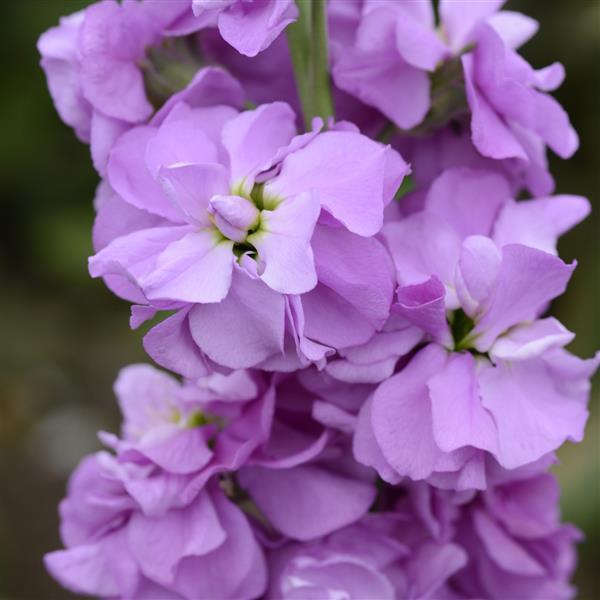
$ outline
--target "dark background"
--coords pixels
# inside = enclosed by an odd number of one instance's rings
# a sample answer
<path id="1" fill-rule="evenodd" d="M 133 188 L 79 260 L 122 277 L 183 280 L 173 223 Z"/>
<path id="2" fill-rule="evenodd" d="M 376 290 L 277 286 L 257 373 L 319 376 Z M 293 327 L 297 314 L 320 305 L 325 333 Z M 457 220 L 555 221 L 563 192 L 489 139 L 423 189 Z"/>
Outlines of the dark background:
<path id="1" fill-rule="evenodd" d="M 94 432 L 100 428 L 116 430 L 119 416 L 110 386 L 120 367 L 131 362 L 147 361 L 140 344 L 142 333 L 128 330 L 128 305 L 112 297 L 102 284 L 87 277 L 86 260 L 91 253 L 92 199 L 97 180 L 86 147 L 59 121 L 47 91 L 35 45 L 38 35 L 57 22 L 59 16 L 76 11 L 87 3 L 79 0 L 11 0 L 0 5 L 2 61 L 0 172 L 0 447 L 0 598 L 55 599 L 72 598 L 46 575 L 40 559 L 45 552 L 59 547 L 57 505 L 64 492 L 66 478 L 81 456 L 100 447 Z M 582 141 L 580 151 L 568 162 L 550 157 L 558 191 L 588 196 L 594 205 L 592 217 L 562 240 L 560 250 L 565 261 L 577 257 L 579 265 L 566 295 L 554 304 L 554 312 L 577 336 L 570 349 L 588 358 L 600 343 L 600 205 L 600 0 L 512 0 L 507 7 L 527 13 L 541 21 L 541 33 L 524 47 L 523 53 L 537 68 L 558 60 L 567 68 L 567 79 L 556 95 L 569 113 Z M 561 463 L 556 470 L 563 484 L 563 515 L 584 530 L 587 538 L 580 548 L 580 566 L 576 579 L 582 599 L 600 598 L 600 398 L 596 384 L 586 442 L 568 446 L 560 451 Z"/>

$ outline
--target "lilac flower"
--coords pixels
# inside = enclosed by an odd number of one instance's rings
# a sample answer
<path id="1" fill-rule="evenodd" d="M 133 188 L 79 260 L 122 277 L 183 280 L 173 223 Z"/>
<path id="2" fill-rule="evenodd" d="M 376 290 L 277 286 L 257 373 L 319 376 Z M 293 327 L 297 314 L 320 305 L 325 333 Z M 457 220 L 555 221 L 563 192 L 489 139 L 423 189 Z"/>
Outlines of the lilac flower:
<path id="1" fill-rule="evenodd" d="M 384 233 L 395 260 L 399 284 L 394 312 L 422 331 L 426 339 L 436 342 L 423 348 L 401 371 L 383 383 L 361 410 L 355 440 L 355 454 L 361 462 L 375 467 L 383 478 L 395 483 L 403 476 L 457 489 L 484 488 L 496 462 L 506 469 L 517 469 L 544 459 L 566 440 L 581 441 L 586 420 L 589 379 L 598 366 L 600 356 L 583 362 L 562 349 L 574 336 L 553 318 L 538 319 L 548 302 L 563 291 L 573 269 L 555 256 L 557 236 L 586 215 L 589 206 L 583 198 L 566 196 L 517 203 L 510 199 L 507 186 L 496 174 L 458 169 L 447 171 L 434 182 L 425 200 L 425 209 L 386 226 Z M 450 316 L 452 329 L 446 318 L 446 310 L 457 311 Z M 400 344 L 397 357 L 407 352 Z M 435 242 L 424 246 L 423 238 Z"/>
<path id="2" fill-rule="evenodd" d="M 106 432 L 100 432 L 100 439 L 116 453 L 116 463 L 123 466 L 115 476 L 121 478 L 128 493 L 147 515 L 158 515 L 169 509 L 187 506 L 214 475 L 235 472 L 266 444 L 273 426 L 274 392 L 271 385 L 261 376 L 240 371 L 227 376 L 215 374 L 182 385 L 171 376 L 146 365 L 133 365 L 122 370 L 114 386 L 124 418 L 121 438 Z"/>
<path id="3" fill-rule="evenodd" d="M 559 348 L 523 361 L 497 360 L 495 366 L 486 359 L 476 359 L 469 353 L 448 354 L 441 346 L 430 344 L 422 350 L 397 374 L 382 384 L 361 411 L 357 426 L 354 449 L 357 460 L 375 468 L 386 482 L 397 483 L 403 475 L 415 480 L 425 479 L 434 485 L 457 489 L 483 489 L 497 477 L 498 466 L 511 470 L 548 463 L 552 452 L 567 440 L 581 441 L 587 415 L 586 404 L 589 391 L 589 379 L 598 366 L 599 358 L 583 362 Z M 546 340 L 531 345 L 543 346 Z"/>
<path id="4" fill-rule="evenodd" d="M 371 597 L 380 599 L 405 598 L 445 598 L 448 593 L 448 580 L 467 563 L 467 554 L 454 543 L 434 541 L 412 512 L 385 513 L 369 514 L 358 522 L 323 538 L 305 543 L 289 543 L 270 552 L 268 557 L 270 582 L 266 598 L 277 599 L 342 597 L 356 599 Z"/>
<path id="5" fill-rule="evenodd" d="M 240 371 L 228 376 L 216 374 L 182 385 L 170 376 L 147 365 L 133 365 L 122 370 L 114 387 L 124 418 L 122 439 L 103 432 L 100 438 L 117 453 L 100 452 L 85 459 L 70 480 L 68 496 L 61 504 L 61 532 L 66 549 L 51 553 L 46 558 L 46 565 L 53 576 L 74 592 L 106 597 L 147 598 L 254 598 L 262 594 L 265 584 L 264 559 L 245 516 L 220 491 L 213 475 L 235 470 L 266 442 L 272 426 L 274 393 L 261 376 Z"/>
<path id="6" fill-rule="evenodd" d="M 462 307 L 471 318 L 478 318 L 491 307 L 492 298 L 485 299 L 495 278 L 509 276 L 501 266 L 503 259 L 500 255 L 506 253 L 508 261 L 513 253 L 524 253 L 531 257 L 530 268 L 535 268 L 535 262 L 548 261 L 547 267 L 556 275 L 556 296 L 565 286 L 559 282 L 570 269 L 555 256 L 558 237 L 582 220 L 589 213 L 589 203 L 582 197 L 569 195 L 541 198 L 521 202 L 513 201 L 508 183 L 496 173 L 468 168 L 447 169 L 433 182 L 423 200 L 423 207 L 405 218 L 390 222 L 385 226 L 384 235 L 395 261 L 398 280 L 401 288 L 424 283 L 433 276 L 443 283 L 446 291 L 445 302 L 447 309 Z M 480 256 L 486 268 L 488 281 L 471 281 L 471 277 L 484 276 L 473 271 L 472 260 L 473 256 Z M 512 325 L 531 317 L 527 310 L 518 318 L 510 315 L 510 309 L 502 318 L 513 319 Z M 543 307 L 550 298 L 530 298 L 533 304 Z M 542 296 L 551 292 L 539 288 L 531 291 Z M 422 245 L 423 236 L 436 242 L 432 245 Z M 479 341 L 478 349 L 483 352 L 488 350 Z M 483 326 L 479 324 L 476 334 L 482 332 Z M 546 285 L 552 286 L 550 277 Z M 520 248 L 502 249 L 509 246 Z M 493 317 L 486 317 L 486 323 Z"/>
<path id="7" fill-rule="evenodd" d="M 85 458 L 69 481 L 68 497 L 61 503 L 61 533 L 66 549 L 47 554 L 45 561 L 50 573 L 63 585 L 75 592 L 104 597 L 146 598 L 254 598 L 263 592 L 266 577 L 263 557 L 246 517 L 224 496 L 212 474 L 237 469 L 266 438 L 273 397 L 260 379 L 241 372 L 229 376 L 213 375 L 198 382 L 182 385 L 170 376 L 147 365 L 133 365 L 122 370 L 114 386 L 124 418 L 122 440 L 104 432 L 100 438 L 117 453 L 100 452 Z"/>
<path id="8" fill-rule="evenodd" d="M 134 480 L 139 486 L 143 480 L 144 467 L 131 463 L 122 466 L 111 456 L 101 452 L 85 458 L 70 479 L 68 496 L 61 504 L 61 533 L 66 549 L 52 552 L 45 556 L 45 564 L 52 576 L 72 592 L 106 598 L 186 598 L 192 600 L 203 598 L 255 598 L 263 593 L 266 581 L 264 557 L 245 516 L 213 482 L 185 506 L 171 508 L 159 514 L 147 514 L 130 495 L 123 481 Z"/>
<path id="9" fill-rule="evenodd" d="M 562 158 L 569 158 L 578 147 L 578 138 L 570 123 L 567 115 L 558 102 L 544 92 L 556 90 L 564 78 L 564 69 L 558 62 L 540 70 L 535 70 L 514 50 L 535 33 L 536 22 L 517 13 L 503 12 L 497 14 L 488 23 L 480 22 L 464 40 L 474 44 L 474 50 L 462 57 L 468 103 L 471 110 L 471 126 L 473 143 L 484 156 L 496 159 L 517 158 L 539 163 L 540 149 L 547 145 Z M 440 9 L 443 21 L 455 19 L 471 10 L 471 6 L 453 2 L 443 2 Z M 450 40 L 456 44 L 456 37 L 450 35 Z"/>
<path id="10" fill-rule="evenodd" d="M 575 591 L 569 582 L 575 566 L 575 553 L 574 544 L 582 538 L 580 532 L 572 526 L 559 524 L 559 489 L 556 481 L 551 474 L 540 474 L 529 478 L 511 481 L 487 490 L 462 509 L 463 514 L 457 524 L 455 542 L 466 550 L 470 558 L 468 566 L 453 577 L 451 584 L 461 597 L 482 597 L 496 599 L 509 597 L 530 598 L 566 599 L 574 597 Z"/>
<path id="11" fill-rule="evenodd" d="M 440 3 L 440 27 L 436 31 L 432 3 L 428 0 L 409 2 L 357 0 L 353 2 L 332 2 L 330 8 L 333 65 L 332 74 L 337 86 L 377 109 L 402 130 L 420 125 L 428 114 L 443 124 L 453 118 L 459 118 L 463 84 L 460 73 L 453 80 L 442 83 L 441 69 L 448 68 L 449 60 L 461 60 L 467 104 L 471 114 L 471 138 L 478 152 L 491 159 L 509 161 L 508 166 L 523 174 L 526 185 L 536 193 L 550 193 L 553 181 L 547 170 L 545 151 L 546 144 L 564 159 L 570 157 L 578 147 L 578 139 L 565 112 L 546 92 L 555 90 L 564 78 L 564 69 L 557 62 L 541 70 L 534 70 L 515 50 L 534 35 L 538 25 L 533 19 L 512 11 L 498 11 L 504 2 L 492 0 L 474 7 L 471 2 L 444 0 Z M 430 75 L 435 72 L 435 87 L 433 91 Z M 450 87 L 456 97 L 449 101 Z"/>
<path id="12" fill-rule="evenodd" d="M 210 360 L 233 369 L 261 364 L 267 368 L 288 370 L 323 358 L 331 348 L 363 342 L 386 321 L 391 301 L 393 277 L 387 252 L 374 236 L 382 226 L 383 210 L 408 168 L 396 152 L 370 140 L 350 128 L 311 132 L 296 137 L 293 111 L 281 102 L 239 114 L 226 106 L 192 110 L 185 102 L 175 105 L 159 126 L 137 127 L 120 138 L 110 157 L 107 180 L 122 199 L 100 205 L 96 238 L 102 238 L 98 253 L 89 260 L 92 276 L 109 276 L 117 293 L 152 310 L 173 309 L 180 311 L 150 332 L 145 341 L 148 352 L 162 365 L 191 376 L 208 371 Z M 131 215 L 126 229 L 113 238 L 99 232 L 125 210 Z"/>
<path id="13" fill-rule="evenodd" d="M 360 99 L 364 103 L 375 107 L 401 128 L 409 129 L 422 121 L 430 108 L 430 82 L 429 75 L 449 52 L 435 33 L 433 6 L 429 0 L 398 2 L 394 0 L 362 1 L 337 0 L 331 3 L 329 10 L 332 34 L 332 73 L 336 86 Z"/>
<path id="14" fill-rule="evenodd" d="M 565 599 L 574 597 L 574 590 L 569 583 L 575 564 L 575 543 L 581 539 L 581 534 L 574 526 L 560 523 L 559 504 L 559 490 L 556 479 L 542 467 L 535 470 L 506 473 L 484 492 L 458 492 L 441 490 L 422 483 L 410 483 L 396 502 L 395 510 L 401 512 L 412 511 L 430 534 L 431 538 L 439 543 L 454 543 L 468 555 L 467 564 L 450 578 L 447 586 L 448 598 L 534 598 Z M 400 488 L 389 488 L 385 491 L 389 494 Z"/>
<path id="15" fill-rule="evenodd" d="M 169 2 L 117 2 L 113 0 L 104 0 L 93 4 L 84 10 L 61 19 L 59 26 L 48 30 L 39 39 L 38 48 L 42 57 L 41 64 L 46 74 L 51 95 L 62 120 L 74 129 L 79 139 L 90 143 L 94 165 L 101 174 L 105 171 L 107 157 L 116 139 L 133 125 L 147 120 L 155 112 L 145 89 L 143 70 L 140 65 L 146 61 L 148 49 L 159 45 L 166 36 L 184 34 L 198 29 L 198 22 L 192 27 L 185 24 L 187 12 L 194 19 L 188 1 L 176 0 Z"/>
<path id="16" fill-rule="evenodd" d="M 408 355 L 427 335 L 448 348 L 454 347 L 445 311 L 460 308 L 468 317 L 477 321 L 471 333 L 476 350 L 487 353 L 495 337 L 517 324 L 540 314 L 549 300 L 563 292 L 573 267 L 565 265 L 555 256 L 557 237 L 588 215 L 589 207 L 585 198 L 565 195 L 515 203 L 508 183 L 498 173 L 468 168 L 455 168 L 444 171 L 424 194 L 421 190 L 402 200 L 400 208 L 388 207 L 383 233 L 396 263 L 397 278 L 400 284 L 388 321 L 366 344 L 339 348 L 337 356 L 329 358 L 325 369 L 333 376 L 344 381 L 371 383 L 380 382 L 393 374 L 400 357 Z M 491 353 L 502 352 L 503 341 Z"/>
<path id="17" fill-rule="evenodd" d="M 523 173 L 525 185 L 535 194 L 547 194 L 553 190 L 553 180 L 547 169 L 546 145 L 563 158 L 569 158 L 578 148 L 578 138 L 564 109 L 547 92 L 557 89 L 564 78 L 564 69 L 559 62 L 535 71 L 515 50 L 534 35 L 538 26 L 536 21 L 522 14 L 510 11 L 495 12 L 504 2 L 487 2 L 474 11 L 470 3 L 444 0 L 440 4 L 440 14 L 443 33 L 454 52 L 466 46 L 473 46 L 473 50 L 464 54 L 461 59 L 467 100 L 471 114 L 471 138 L 474 145 L 483 156 L 512 165 L 513 170 Z"/>
<path id="18" fill-rule="evenodd" d="M 253 57 L 269 47 L 289 24 L 295 21 L 298 15 L 298 10 L 293 0 L 192 0 L 193 11 L 197 18 L 203 22 L 217 25 L 219 32 L 223 39 L 243 55 Z"/>

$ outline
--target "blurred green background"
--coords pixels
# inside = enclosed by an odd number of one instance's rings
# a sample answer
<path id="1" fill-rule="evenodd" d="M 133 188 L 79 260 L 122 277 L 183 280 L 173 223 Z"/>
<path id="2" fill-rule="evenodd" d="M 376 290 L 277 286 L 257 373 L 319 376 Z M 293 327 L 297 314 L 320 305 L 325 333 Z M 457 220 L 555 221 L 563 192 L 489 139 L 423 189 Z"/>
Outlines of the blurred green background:
<path id="1" fill-rule="evenodd" d="M 119 417 L 110 386 L 119 368 L 128 363 L 147 360 L 139 344 L 143 333 L 128 330 L 128 305 L 112 297 L 102 284 L 87 277 L 86 260 L 91 251 L 92 199 L 97 180 L 87 150 L 58 119 L 47 91 L 35 45 L 38 35 L 57 22 L 59 15 L 73 12 L 88 3 L 78 0 L 24 0 L 1 3 L 0 20 L 3 63 L 3 81 L 0 103 L 3 142 L 0 147 L 1 206 L 0 381 L 0 598 L 52 599 L 71 598 L 46 575 L 41 562 L 42 553 L 59 547 L 57 505 L 64 492 L 66 478 L 82 455 L 100 447 L 95 435 L 96 429 L 116 429 Z M 562 240 L 560 250 L 566 261 L 577 257 L 579 265 L 566 295 L 555 303 L 554 312 L 577 336 L 570 349 L 588 358 L 600 344 L 600 65 L 600 0 L 512 0 L 507 7 L 530 14 L 541 22 L 541 33 L 524 47 L 523 54 L 538 68 L 556 60 L 565 64 L 568 79 L 556 95 L 568 111 L 582 139 L 580 151 L 568 162 L 550 157 L 558 191 L 586 195 L 594 204 L 593 216 Z M 576 579 L 582 599 L 600 599 L 600 388 L 596 384 L 586 442 L 563 448 L 557 471 L 562 481 L 564 516 L 585 530 L 587 538 L 580 548 L 580 566 Z"/>

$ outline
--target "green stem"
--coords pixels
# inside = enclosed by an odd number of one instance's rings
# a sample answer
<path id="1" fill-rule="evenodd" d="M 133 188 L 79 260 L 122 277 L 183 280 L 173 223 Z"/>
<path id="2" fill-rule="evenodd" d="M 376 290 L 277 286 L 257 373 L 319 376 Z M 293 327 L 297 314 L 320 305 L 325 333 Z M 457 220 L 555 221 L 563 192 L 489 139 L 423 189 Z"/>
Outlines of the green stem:
<path id="1" fill-rule="evenodd" d="M 310 31 L 311 15 L 311 0 L 295 0 L 299 11 L 298 20 L 287 27 L 286 32 L 290 54 L 292 61 L 297 89 L 301 104 L 306 128 L 310 127 L 311 115 L 313 114 L 312 97 L 310 91 L 309 68 L 309 47 L 308 43 Z"/>
<path id="2" fill-rule="evenodd" d="M 287 28 L 287 38 L 294 70 L 296 83 L 302 107 L 305 129 L 310 129 L 313 117 L 319 116 L 325 120 L 333 115 L 333 108 L 331 96 L 328 57 L 328 44 L 326 14 L 326 0 L 295 0 L 299 10 L 299 19 Z"/>
<path id="3" fill-rule="evenodd" d="M 330 86 L 328 48 L 327 15 L 327 0 L 313 0 L 312 6 L 311 23 L 311 72 L 314 116 L 319 116 L 325 120 L 334 115 Z"/>

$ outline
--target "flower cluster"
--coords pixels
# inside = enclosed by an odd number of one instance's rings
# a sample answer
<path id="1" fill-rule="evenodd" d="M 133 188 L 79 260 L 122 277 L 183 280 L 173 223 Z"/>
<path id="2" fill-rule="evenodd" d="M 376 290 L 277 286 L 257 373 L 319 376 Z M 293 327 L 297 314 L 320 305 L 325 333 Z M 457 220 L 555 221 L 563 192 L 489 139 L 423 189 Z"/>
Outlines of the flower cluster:
<path id="1" fill-rule="evenodd" d="M 131 305 L 131 327 L 147 326 L 143 347 L 156 365 L 125 366 L 114 385 L 123 420 L 121 434 L 99 433 L 106 449 L 84 458 L 72 476 L 60 509 L 63 549 L 46 554 L 46 568 L 66 589 L 102 598 L 215 600 L 363 598 L 570 598 L 578 530 L 559 521 L 557 484 L 549 470 L 562 443 L 582 441 L 590 382 L 600 355 L 583 361 L 564 349 L 575 335 L 546 313 L 550 302 L 564 292 L 575 267 L 558 257 L 557 239 L 587 216 L 588 200 L 576 195 L 554 195 L 545 148 L 567 159 L 579 142 L 564 110 L 549 94 L 565 77 L 559 63 L 535 71 L 516 51 L 538 28 L 530 17 L 501 9 L 502 2 L 441 2 L 384 0 L 102 0 L 65 19 L 40 37 L 41 62 L 59 115 L 89 147 L 99 175 L 89 272 Z"/>

